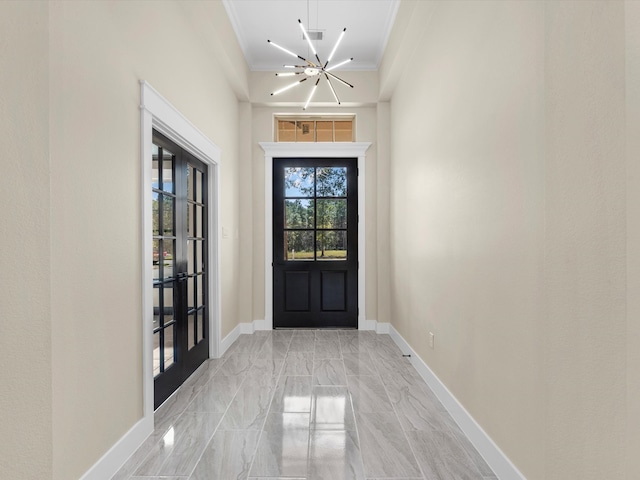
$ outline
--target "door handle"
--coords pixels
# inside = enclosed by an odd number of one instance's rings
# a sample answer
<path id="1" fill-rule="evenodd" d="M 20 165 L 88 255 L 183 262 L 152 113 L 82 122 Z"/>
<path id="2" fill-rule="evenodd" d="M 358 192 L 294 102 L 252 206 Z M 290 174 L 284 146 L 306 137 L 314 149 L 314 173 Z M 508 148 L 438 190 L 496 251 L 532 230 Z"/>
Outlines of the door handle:
<path id="1" fill-rule="evenodd" d="M 185 273 L 178 273 L 176 277 L 179 282 L 184 281 L 187 279 L 188 275 Z"/>

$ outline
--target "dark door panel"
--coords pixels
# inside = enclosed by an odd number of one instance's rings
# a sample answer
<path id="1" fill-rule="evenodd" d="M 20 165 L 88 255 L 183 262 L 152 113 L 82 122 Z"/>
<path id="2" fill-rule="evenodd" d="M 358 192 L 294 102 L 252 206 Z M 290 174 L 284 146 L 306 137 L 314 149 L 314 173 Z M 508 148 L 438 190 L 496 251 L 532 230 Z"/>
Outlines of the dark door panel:
<path id="1" fill-rule="evenodd" d="M 274 159 L 273 170 L 273 243 L 274 327 L 302 327 L 317 328 L 328 327 L 357 328 L 358 307 L 357 302 L 358 236 L 357 173 L 357 159 Z"/>

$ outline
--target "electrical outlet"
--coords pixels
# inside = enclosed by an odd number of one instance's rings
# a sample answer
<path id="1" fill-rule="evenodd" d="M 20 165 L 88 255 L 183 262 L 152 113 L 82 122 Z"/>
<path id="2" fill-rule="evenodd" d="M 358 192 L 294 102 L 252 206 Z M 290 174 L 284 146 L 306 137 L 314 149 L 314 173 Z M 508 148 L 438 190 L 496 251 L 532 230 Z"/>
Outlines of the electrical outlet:
<path id="1" fill-rule="evenodd" d="M 434 349 L 435 336 L 433 332 L 429 332 L 429 345 L 431 349 Z"/>

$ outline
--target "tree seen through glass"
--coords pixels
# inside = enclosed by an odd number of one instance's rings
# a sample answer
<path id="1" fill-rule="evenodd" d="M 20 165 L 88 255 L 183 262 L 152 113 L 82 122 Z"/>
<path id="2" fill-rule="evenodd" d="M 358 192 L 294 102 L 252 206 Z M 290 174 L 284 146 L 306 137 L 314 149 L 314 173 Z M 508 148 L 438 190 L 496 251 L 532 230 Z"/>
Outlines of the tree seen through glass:
<path id="1" fill-rule="evenodd" d="M 347 179 L 345 167 L 292 167 L 284 169 L 285 209 L 284 235 L 285 259 L 290 261 L 301 260 L 344 260 L 347 256 L 346 230 L 347 226 Z"/>

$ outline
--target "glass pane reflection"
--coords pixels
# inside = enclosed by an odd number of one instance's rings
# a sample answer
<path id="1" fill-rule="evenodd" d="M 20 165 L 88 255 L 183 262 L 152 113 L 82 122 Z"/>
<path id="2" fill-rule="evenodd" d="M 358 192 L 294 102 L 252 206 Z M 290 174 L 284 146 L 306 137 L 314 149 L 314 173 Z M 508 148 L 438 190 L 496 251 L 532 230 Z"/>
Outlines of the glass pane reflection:
<path id="1" fill-rule="evenodd" d="M 173 278 L 174 274 L 174 240 L 163 240 L 162 242 L 163 250 L 161 254 L 161 259 L 158 260 L 162 262 L 163 273 L 162 277 L 165 279 Z"/>
<path id="2" fill-rule="evenodd" d="M 165 328 L 164 331 L 164 370 L 165 370 L 174 363 L 175 354 L 174 351 L 174 325 Z"/>
<path id="3" fill-rule="evenodd" d="M 159 344 L 160 332 L 156 332 L 153 336 L 153 369 L 154 377 L 160 373 L 160 351 Z"/>
<path id="4" fill-rule="evenodd" d="M 162 181 L 162 190 L 169 192 L 174 193 L 173 170 L 173 161 L 171 155 L 167 156 L 165 153 L 163 164 Z M 169 158 L 169 160 L 166 159 Z"/>
<path id="5" fill-rule="evenodd" d="M 174 204 L 173 197 L 165 195 L 162 195 L 163 212 L 162 215 L 162 228 L 163 230 L 162 235 L 173 235 L 174 227 Z"/>
<path id="6" fill-rule="evenodd" d="M 346 395 L 323 395 L 319 394 L 315 396 L 315 414 L 314 416 L 315 428 L 325 430 L 344 430 L 348 429 L 347 408 L 347 400 Z"/>
<path id="7" fill-rule="evenodd" d="M 196 320 L 197 318 L 194 312 L 188 316 L 188 348 L 190 349 L 194 347 L 195 345 L 195 338 Z"/>

